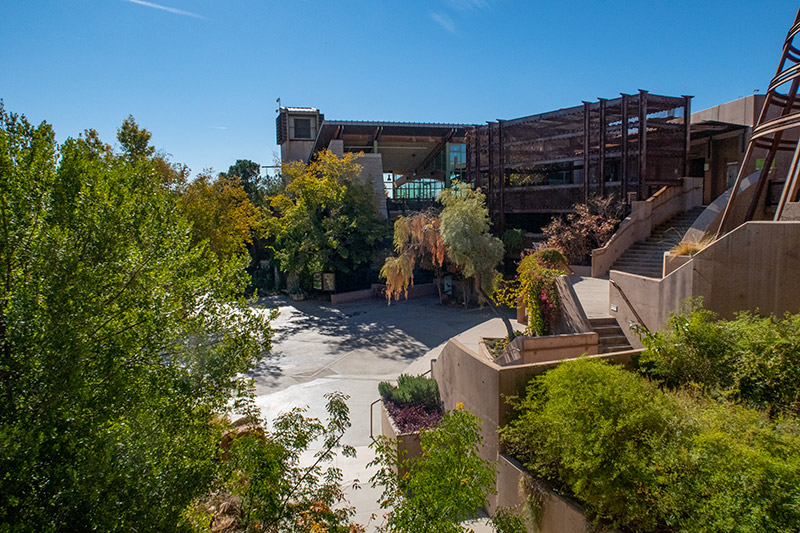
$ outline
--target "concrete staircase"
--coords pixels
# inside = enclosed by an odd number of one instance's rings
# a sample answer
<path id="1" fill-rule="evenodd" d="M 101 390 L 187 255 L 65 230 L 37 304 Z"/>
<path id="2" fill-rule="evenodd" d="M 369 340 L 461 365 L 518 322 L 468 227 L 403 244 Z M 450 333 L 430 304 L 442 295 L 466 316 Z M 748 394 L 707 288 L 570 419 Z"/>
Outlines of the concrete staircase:
<path id="1" fill-rule="evenodd" d="M 607 318 L 593 318 L 588 320 L 592 328 L 599 336 L 599 354 L 618 352 L 632 349 L 632 348 L 615 318 L 611 317 Z"/>
<path id="2" fill-rule="evenodd" d="M 696 207 L 689 211 L 684 212 L 674 217 L 665 223 L 655 228 L 648 239 L 636 243 L 623 253 L 614 265 L 612 269 L 652 278 L 662 278 L 663 266 L 663 254 L 681 241 L 684 235 L 704 209 L 703 207 Z"/>

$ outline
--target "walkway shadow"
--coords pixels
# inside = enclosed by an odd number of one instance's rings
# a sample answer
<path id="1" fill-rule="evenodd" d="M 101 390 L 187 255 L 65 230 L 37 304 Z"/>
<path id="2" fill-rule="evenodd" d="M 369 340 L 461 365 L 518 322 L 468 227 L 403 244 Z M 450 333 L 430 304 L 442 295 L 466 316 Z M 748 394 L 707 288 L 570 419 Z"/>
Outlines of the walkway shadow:
<path id="1" fill-rule="evenodd" d="M 440 305 L 437 298 L 429 298 L 397 301 L 388 306 L 384 300 L 374 299 L 349 303 L 334 309 L 329 303 L 311 300 L 295 302 L 283 297 L 272 296 L 258 301 L 261 307 L 283 307 L 273 342 L 276 346 L 275 355 L 279 355 L 281 342 L 293 336 L 323 336 L 334 353 L 373 348 L 383 357 L 399 360 L 416 358 L 449 339 L 495 316 L 487 306 L 481 309 L 465 309 Z"/>

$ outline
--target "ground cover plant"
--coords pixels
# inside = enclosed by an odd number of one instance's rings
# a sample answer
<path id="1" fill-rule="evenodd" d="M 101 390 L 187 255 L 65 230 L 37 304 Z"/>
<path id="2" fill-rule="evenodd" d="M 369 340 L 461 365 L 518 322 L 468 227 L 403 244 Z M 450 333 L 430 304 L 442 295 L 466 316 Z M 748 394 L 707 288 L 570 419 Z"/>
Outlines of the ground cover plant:
<path id="1" fill-rule="evenodd" d="M 400 431 L 404 433 L 417 431 L 425 427 L 435 427 L 444 415 L 439 395 L 437 382 L 433 379 L 423 376 L 413 376 L 402 374 L 398 378 L 398 385 L 394 386 L 388 382 L 379 382 L 379 392 L 386 408 Z"/>
<path id="2" fill-rule="evenodd" d="M 518 402 L 519 417 L 501 431 L 509 451 L 518 457 L 534 474 L 547 479 L 585 504 L 589 514 L 630 531 L 740 532 L 795 531 L 800 527 L 800 427 L 795 419 L 773 420 L 760 411 L 686 392 L 666 392 L 642 376 L 599 361 L 584 359 L 566 362 L 530 383 L 526 398 Z"/>
<path id="3" fill-rule="evenodd" d="M 800 314 L 777 317 L 763 317 L 747 312 L 739 313 L 734 320 L 721 320 L 712 312 L 702 309 L 701 302 L 696 302 L 671 318 L 666 328 L 659 332 L 645 335 L 643 341 L 647 349 L 639 358 L 639 370 L 672 389 L 690 386 L 697 386 L 717 397 L 740 401 L 750 406 L 766 410 L 773 416 L 800 414 Z"/>

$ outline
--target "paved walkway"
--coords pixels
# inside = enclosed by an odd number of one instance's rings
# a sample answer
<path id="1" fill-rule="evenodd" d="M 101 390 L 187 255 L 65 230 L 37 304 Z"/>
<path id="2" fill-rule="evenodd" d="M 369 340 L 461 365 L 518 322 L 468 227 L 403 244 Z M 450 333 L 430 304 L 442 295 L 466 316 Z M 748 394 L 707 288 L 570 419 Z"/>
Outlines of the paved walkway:
<path id="1" fill-rule="evenodd" d="M 326 303 L 314 301 L 293 302 L 280 296 L 261 300 L 260 305 L 279 308 L 280 315 L 273 325 L 276 331 L 271 354 L 257 365 L 252 374 L 256 385 L 257 403 L 268 423 L 279 414 L 298 406 L 308 406 L 308 415 L 325 419 L 324 394 L 339 390 L 351 396 L 348 401 L 352 426 L 344 436 L 344 442 L 357 448 L 357 458 L 338 458 L 335 464 L 343 470 L 346 496 L 358 511 L 354 520 L 372 530 L 379 523 L 382 512 L 378 504 L 380 492 L 369 487 L 369 479 L 375 472 L 365 466 L 374 457 L 370 448 L 370 430 L 380 434 L 378 411 L 376 407 L 374 428 L 370 428 L 370 405 L 378 398 L 377 385 L 382 380 L 394 381 L 400 373 L 421 374 L 430 369 L 430 360 L 435 358 L 450 337 L 456 337 L 475 350 L 481 336 L 503 336 L 505 331 L 502 321 L 487 308 L 467 310 L 439 305 L 436 297 L 396 302 L 388 307 L 385 301 L 375 299 L 349 303 L 335 308 Z M 359 490 L 354 487 L 353 480 L 358 480 Z"/>
<path id="2" fill-rule="evenodd" d="M 605 318 L 610 317 L 609 302 L 609 287 L 610 283 L 608 279 L 604 279 L 576 276 L 570 278 L 577 296 L 581 303 L 588 318 Z"/>

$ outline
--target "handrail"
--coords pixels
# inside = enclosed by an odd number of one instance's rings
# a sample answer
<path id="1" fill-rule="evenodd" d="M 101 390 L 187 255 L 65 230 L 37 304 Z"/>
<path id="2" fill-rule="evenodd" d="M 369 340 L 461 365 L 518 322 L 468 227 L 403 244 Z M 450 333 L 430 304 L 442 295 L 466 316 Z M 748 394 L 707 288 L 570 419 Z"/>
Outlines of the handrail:
<path id="1" fill-rule="evenodd" d="M 370 438 L 373 442 L 375 441 L 374 432 L 374 420 L 373 415 L 374 411 L 374 407 L 378 402 L 382 401 L 382 398 L 378 398 L 370 404 Z M 418 376 L 423 376 L 427 375 L 431 373 L 432 369 L 429 370 Z"/>
<path id="2" fill-rule="evenodd" d="M 628 307 L 631 311 L 645 333 L 649 333 L 649 330 L 642 319 L 629 299 L 623 290 L 615 280 L 609 279 L 610 284 L 617 289 L 623 299 Z"/>

